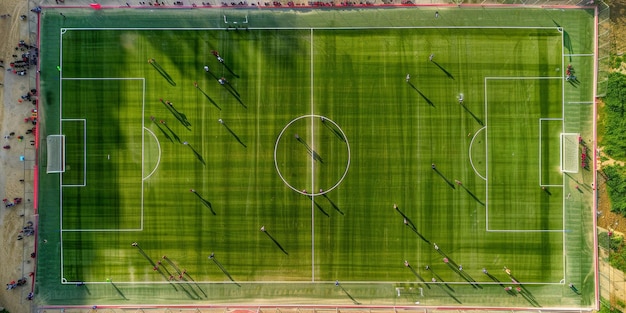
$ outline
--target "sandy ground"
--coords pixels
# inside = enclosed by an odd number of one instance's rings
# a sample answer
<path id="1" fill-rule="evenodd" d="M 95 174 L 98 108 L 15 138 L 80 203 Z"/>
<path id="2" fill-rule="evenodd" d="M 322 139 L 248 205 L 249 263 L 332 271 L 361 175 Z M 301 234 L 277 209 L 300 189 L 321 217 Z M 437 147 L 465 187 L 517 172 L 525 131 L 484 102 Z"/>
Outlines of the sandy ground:
<path id="1" fill-rule="evenodd" d="M 32 202 L 27 200 L 32 199 L 32 187 L 34 150 L 30 143 L 34 136 L 25 134 L 26 130 L 33 126 L 29 123 L 24 123 L 24 117 L 29 116 L 34 106 L 28 102 L 18 102 L 31 88 L 28 76 L 18 76 L 5 70 L 13 59 L 12 54 L 21 54 L 21 51 L 14 51 L 20 39 L 28 42 L 28 20 L 20 20 L 20 15 L 26 15 L 30 18 L 36 18 L 35 14 L 29 14 L 26 0 L 16 1 L 0 0 L 0 15 L 9 14 L 11 15 L 0 19 L 0 60 L 4 61 L 5 68 L 0 68 L 0 83 L 4 84 L 0 88 L 0 131 L 2 146 L 10 145 L 11 149 L 0 151 L 0 196 L 10 199 L 23 198 L 23 203 L 10 208 L 0 207 L 0 240 L 2 244 L 0 248 L 0 263 L 3 270 L 0 273 L 0 280 L 5 284 L 23 277 L 29 278 L 27 285 L 11 290 L 3 290 L 0 294 L 0 305 L 12 313 L 30 312 L 30 301 L 25 299 L 31 290 L 32 282 L 28 274 L 33 271 L 34 260 L 29 257 L 34 245 L 34 236 L 26 237 L 22 240 L 17 240 L 19 233 L 29 220 L 34 222 Z M 10 140 L 3 137 L 14 131 L 16 133 Z M 17 136 L 24 136 L 24 140 L 18 141 Z M 24 156 L 27 161 L 21 161 L 19 156 Z M 30 168 L 25 171 L 25 165 Z M 23 184 L 19 179 L 24 179 Z"/>

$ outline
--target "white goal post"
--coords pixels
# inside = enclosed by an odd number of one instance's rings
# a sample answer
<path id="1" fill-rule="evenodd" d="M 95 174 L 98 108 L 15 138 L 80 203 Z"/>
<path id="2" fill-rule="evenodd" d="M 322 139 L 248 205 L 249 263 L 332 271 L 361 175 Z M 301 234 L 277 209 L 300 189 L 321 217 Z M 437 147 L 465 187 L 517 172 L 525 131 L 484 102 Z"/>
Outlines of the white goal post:
<path id="1" fill-rule="evenodd" d="M 47 145 L 47 173 L 65 173 L 65 135 L 50 135 L 46 137 Z"/>
<path id="2" fill-rule="evenodd" d="M 560 168 L 562 172 L 567 173 L 579 173 L 579 165 L 581 161 L 579 158 L 579 143 L 580 133 L 561 133 L 560 139 L 561 145 L 561 159 Z"/>

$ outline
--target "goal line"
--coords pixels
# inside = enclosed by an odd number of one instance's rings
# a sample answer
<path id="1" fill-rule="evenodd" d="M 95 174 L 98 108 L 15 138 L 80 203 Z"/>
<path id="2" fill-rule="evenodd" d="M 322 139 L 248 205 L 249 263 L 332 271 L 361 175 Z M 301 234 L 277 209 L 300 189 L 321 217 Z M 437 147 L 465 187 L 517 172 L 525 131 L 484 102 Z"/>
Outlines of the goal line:
<path id="1" fill-rule="evenodd" d="M 560 136 L 560 170 L 565 173 L 579 173 L 579 163 L 578 157 L 580 133 L 561 133 Z"/>
<path id="2" fill-rule="evenodd" d="M 65 135 L 56 135 L 48 135 L 46 139 L 47 145 L 47 173 L 65 173 Z"/>

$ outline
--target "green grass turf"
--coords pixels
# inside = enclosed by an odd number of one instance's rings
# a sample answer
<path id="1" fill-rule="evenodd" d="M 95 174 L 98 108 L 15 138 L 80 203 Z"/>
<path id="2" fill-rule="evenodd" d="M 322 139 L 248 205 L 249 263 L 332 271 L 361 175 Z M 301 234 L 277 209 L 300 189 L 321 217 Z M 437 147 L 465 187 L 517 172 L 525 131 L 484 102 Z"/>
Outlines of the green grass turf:
<path id="1" fill-rule="evenodd" d="M 560 77 L 566 52 L 592 53 L 588 39 L 590 15 L 584 11 L 553 11 L 493 10 L 442 11 L 442 22 L 432 20 L 432 10 L 374 10 L 249 13 L 254 27 L 335 26 L 379 26 L 381 19 L 394 26 L 421 26 L 435 22 L 455 26 L 476 17 L 489 17 L 483 25 L 542 26 L 546 29 L 460 28 L 297 29 L 203 30 L 67 30 L 62 37 L 61 73 L 54 73 L 55 53 L 48 55 L 43 72 L 45 134 L 65 133 L 68 170 L 62 177 L 65 184 L 78 184 L 85 178 L 87 186 L 59 188 L 57 175 L 41 175 L 41 239 L 40 254 L 59 261 L 39 264 L 39 298 L 42 304 L 112 303 L 276 303 L 351 304 L 346 292 L 363 304 L 410 304 L 417 300 L 433 305 L 532 306 L 521 297 L 511 297 L 481 271 L 484 267 L 505 284 L 511 281 L 501 269 L 507 265 L 543 306 L 589 307 L 593 302 L 592 253 L 587 252 L 593 228 L 583 220 L 590 217 L 590 193 L 577 194 L 564 211 L 564 198 L 573 180 L 588 179 L 588 174 L 571 177 L 558 173 L 559 135 L 562 130 L 590 135 L 591 106 L 568 103 L 590 99 L 591 84 L 588 79 L 580 86 L 567 86 L 562 79 L 500 79 L 504 77 Z M 177 21 L 177 12 L 161 11 L 154 17 L 126 10 L 109 17 L 78 11 L 65 26 L 96 21 L 105 26 L 137 17 L 128 27 L 167 21 L 183 27 L 221 27 L 217 12 L 193 12 L 185 21 Z M 439 285 L 423 286 L 403 263 L 406 259 L 419 276 L 453 282 L 452 297 Z M 464 267 L 464 272 L 483 285 L 476 289 L 442 261 L 443 254 Z M 593 73 L 589 56 L 571 60 L 582 78 Z M 424 288 L 424 298 L 409 294 L 398 298 L 394 287 Z M 555 22 L 566 28 L 572 44 L 565 49 Z M 584 295 L 574 295 L 560 280 L 575 282 Z M 60 284 L 60 277 L 69 282 L 88 282 L 84 289 Z M 47 13 L 44 24 L 59 27 L 60 19 Z M 43 46 L 54 51 L 60 39 L 56 34 Z M 425 240 L 405 225 L 394 203 Z M 156 272 L 152 266 L 165 255 L 177 266 L 164 262 Z M 226 60 L 223 66 L 209 51 L 217 49 Z M 567 186 L 541 191 L 539 180 L 546 184 Z M 186 283 L 178 280 L 177 268 L 187 270 Z M 335 188 L 326 194 L 310 197 L 300 192 L 314 193 Z M 67 121 L 58 126 L 59 119 L 86 119 L 86 123 Z M 221 86 L 215 78 L 224 76 L 231 83 Z M 540 122 L 540 118 L 562 118 L 567 120 Z M 209 65 L 213 73 L 204 73 L 203 65 Z M 130 243 L 137 242 L 147 257 Z M 175 283 L 166 282 L 169 275 L 176 277 Z M 456 99 L 463 92 L 463 107 Z M 335 279 L 346 289 L 335 288 Z M 174 109 L 159 101 L 171 101 Z M 417 17 L 407 22 L 408 12 Z M 410 72 L 410 84 L 403 79 Z"/>

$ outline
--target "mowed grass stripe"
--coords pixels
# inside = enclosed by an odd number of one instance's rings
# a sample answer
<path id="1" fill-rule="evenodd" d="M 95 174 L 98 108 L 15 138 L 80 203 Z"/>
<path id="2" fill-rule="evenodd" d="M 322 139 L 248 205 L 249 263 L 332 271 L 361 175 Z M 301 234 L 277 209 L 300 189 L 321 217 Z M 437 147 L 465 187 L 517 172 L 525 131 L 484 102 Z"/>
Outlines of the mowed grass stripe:
<path id="1" fill-rule="evenodd" d="M 129 244 L 137 240 L 153 259 L 166 254 L 195 277 L 214 282 L 229 280 L 207 257 L 211 251 L 236 280 L 256 282 L 268 297 L 286 295 L 260 283 L 265 280 L 309 280 L 311 263 L 311 208 L 316 216 L 316 279 L 327 281 L 390 280 L 409 282 L 416 280 L 401 263 L 406 258 L 426 277 L 423 265 L 429 264 L 448 281 L 461 279 L 442 263 L 440 255 L 403 225 L 402 218 L 391 206 L 395 201 L 425 235 L 478 278 L 481 266 L 504 263 L 516 269 L 524 281 L 553 281 L 560 269 L 557 234 L 485 234 L 482 180 L 473 173 L 467 158 L 471 134 L 482 127 L 477 120 L 482 118 L 482 77 L 492 73 L 534 75 L 541 68 L 531 56 L 515 55 L 516 61 L 507 60 L 516 49 L 533 50 L 535 38 L 520 31 L 497 36 L 492 33 L 436 30 L 353 34 L 340 34 L 327 45 L 322 37 L 314 39 L 315 114 L 329 116 L 343 128 L 354 150 L 354 163 L 345 181 L 327 196 L 344 214 L 340 214 L 324 196 L 314 198 L 331 216 L 326 218 L 307 198 L 286 188 L 273 169 L 273 144 L 280 129 L 295 117 L 310 114 L 310 62 L 309 31 L 254 31 L 242 32 L 129 32 L 135 37 L 110 47 L 123 49 L 107 51 L 131 77 L 147 77 L 147 112 L 142 118 L 160 140 L 163 161 L 144 189 L 150 212 L 146 216 L 146 231 L 139 233 L 117 233 L 109 237 L 76 235 L 70 240 L 108 240 L 101 252 L 89 252 L 88 279 L 98 281 L 110 273 L 116 281 L 165 282 Z M 299 172 L 295 168 L 309 169 L 312 159 L 292 140 L 282 153 L 284 166 L 306 185 L 312 174 L 318 184 L 330 182 L 331 173 L 339 172 L 342 146 L 335 136 L 316 126 L 314 146 L 327 163 L 316 166 L 317 173 Z M 165 118 L 174 132 L 198 150 L 207 164 L 202 164 L 188 147 L 168 140 L 149 117 Z M 201 68 L 208 63 L 217 75 L 225 75 L 240 94 L 247 109 Z M 158 99 L 168 99 L 191 119 L 191 131 L 179 125 Z M 232 292 L 226 285 L 210 289 L 216 300 L 243 297 L 248 291 Z M 170 85 L 145 61 L 154 57 L 171 75 L 177 86 Z M 340 300 L 334 289 L 290 287 L 286 288 Z M 460 179 L 477 200 L 459 186 L 453 188 L 429 167 L 433 161 L 447 180 Z M 235 78 L 207 52 L 218 49 L 228 64 L 242 79 Z M 349 290 L 362 296 L 383 297 L 384 291 L 355 286 Z M 263 224 L 290 254 L 285 256 L 258 228 Z M 188 189 L 195 188 L 216 210 L 213 216 Z M 96 262 L 116 248 L 118 257 L 131 263 Z M 221 112 L 193 87 L 194 80 L 222 107 Z M 165 299 L 181 298 L 163 286 L 150 288 Z M 495 37 L 495 57 L 485 59 L 483 47 Z M 403 81 L 407 71 L 412 73 L 412 82 L 434 105 Z M 246 145 L 242 146 L 217 120 L 221 117 Z M 466 96 L 466 106 L 473 116 L 457 104 L 456 97 L 462 91 Z M 426 59 L 435 49 L 436 60 L 453 78 Z M 520 59 L 529 64 L 530 70 L 510 65 Z M 445 294 L 429 294 L 442 303 L 451 301 Z M 370 35 L 373 39 L 371 48 L 357 42 Z M 317 43 L 331 51 L 317 56 Z M 517 37 L 522 45 L 499 44 Z M 339 53 L 341 61 L 324 65 Z M 304 127 L 296 131 L 308 134 L 311 130 Z M 67 257 L 78 251 L 75 244 Z M 439 39 L 450 35 L 448 43 Z M 333 88 L 331 96 L 323 95 Z"/>

